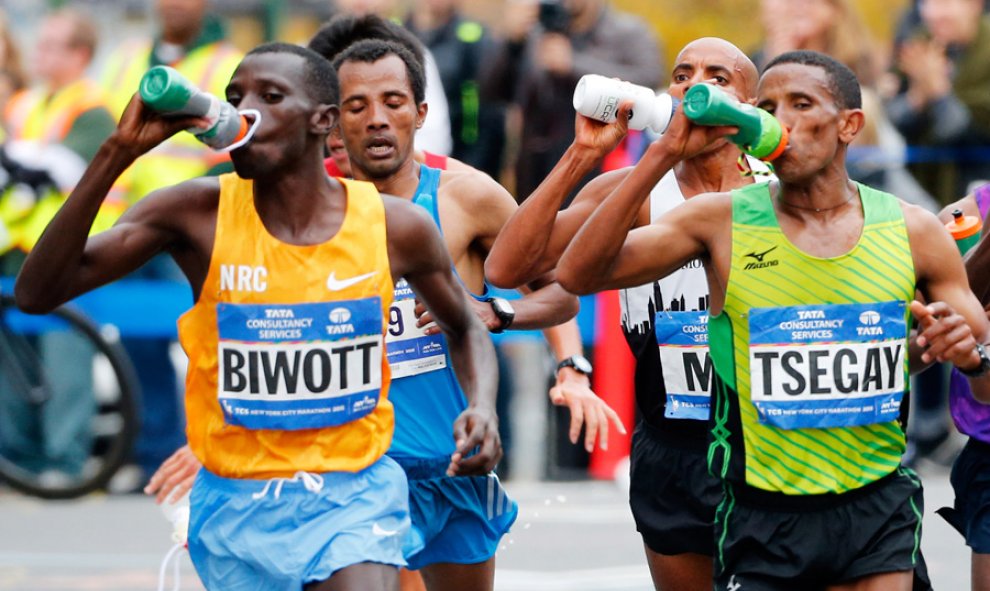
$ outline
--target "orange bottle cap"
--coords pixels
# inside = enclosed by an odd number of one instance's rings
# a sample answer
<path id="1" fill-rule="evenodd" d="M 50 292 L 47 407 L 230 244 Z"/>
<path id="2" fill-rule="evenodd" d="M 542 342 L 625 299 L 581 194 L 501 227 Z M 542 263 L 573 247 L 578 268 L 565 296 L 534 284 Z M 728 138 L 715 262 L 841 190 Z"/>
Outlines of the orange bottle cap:
<path id="1" fill-rule="evenodd" d="M 981 232 L 982 228 L 982 222 L 980 218 L 976 216 L 964 216 L 962 211 L 957 209 L 952 212 L 954 219 L 944 225 L 952 235 L 954 239 L 958 240 L 969 237 Z"/>

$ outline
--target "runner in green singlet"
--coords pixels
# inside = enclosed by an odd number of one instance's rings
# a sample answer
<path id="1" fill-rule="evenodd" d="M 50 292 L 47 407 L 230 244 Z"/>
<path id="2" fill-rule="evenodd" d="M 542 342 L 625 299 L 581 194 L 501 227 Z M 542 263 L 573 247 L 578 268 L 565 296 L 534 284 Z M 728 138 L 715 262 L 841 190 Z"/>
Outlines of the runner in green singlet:
<path id="1" fill-rule="evenodd" d="M 574 294 L 636 285 L 665 276 L 696 257 L 706 261 L 711 296 L 710 349 L 717 375 L 712 396 L 710 470 L 724 481 L 725 498 L 716 515 L 715 588 L 736 591 L 810 589 L 849 590 L 911 590 L 913 570 L 920 565 L 922 490 L 915 474 L 899 465 L 905 442 L 901 412 L 908 388 L 908 335 L 915 317 L 922 362 L 945 361 L 968 373 L 975 397 L 990 403 L 990 361 L 980 344 L 990 340 L 990 324 L 968 286 L 963 265 L 951 238 L 934 215 L 849 179 L 845 166 L 847 148 L 864 124 L 858 80 L 852 72 L 827 55 L 803 51 L 784 54 L 769 63 L 760 80 L 758 106 L 774 114 L 790 130 L 791 146 L 775 163 L 778 182 L 697 196 L 645 227 L 627 232 L 651 187 L 671 166 L 701 149 L 716 134 L 677 114 L 670 128 L 583 227 L 560 259 L 557 280 Z M 916 289 L 929 304 L 914 301 Z"/>

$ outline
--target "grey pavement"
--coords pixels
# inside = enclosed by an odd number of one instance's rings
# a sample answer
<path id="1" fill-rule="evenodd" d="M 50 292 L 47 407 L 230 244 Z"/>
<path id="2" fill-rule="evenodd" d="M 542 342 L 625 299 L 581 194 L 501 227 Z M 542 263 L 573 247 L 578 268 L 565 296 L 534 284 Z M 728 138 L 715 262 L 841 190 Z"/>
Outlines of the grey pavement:
<path id="1" fill-rule="evenodd" d="M 0 490 L 0 590 L 117 590 L 140 591 L 157 589 L 160 563 L 171 547 L 169 523 L 150 499 L 135 495 L 95 495 L 73 502 L 40 501 Z M 512 532 L 503 540 L 497 559 L 496 590 L 501 591 L 648 591 L 652 589 L 640 541 L 628 509 L 625 491 L 614 482 L 506 482 L 506 488 L 520 502 L 520 516 Z M 969 590 L 969 551 L 960 536 L 932 511 L 951 502 L 952 494 L 945 468 L 922 471 L 926 492 L 923 548 L 936 589 L 954 591 Z M 180 555 L 180 590 L 202 590 L 186 554 Z M 170 569 L 165 589 L 174 589 Z M 822 543 L 842 543 L 839 539 Z"/>

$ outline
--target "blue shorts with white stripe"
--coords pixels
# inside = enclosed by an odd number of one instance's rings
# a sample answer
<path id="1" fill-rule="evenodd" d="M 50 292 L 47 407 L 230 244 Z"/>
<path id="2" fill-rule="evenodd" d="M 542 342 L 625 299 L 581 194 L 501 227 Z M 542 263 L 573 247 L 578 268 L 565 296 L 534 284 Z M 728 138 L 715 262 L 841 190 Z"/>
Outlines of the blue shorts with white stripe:
<path id="1" fill-rule="evenodd" d="M 409 501 L 412 524 L 407 548 L 423 547 L 420 551 L 405 556 L 411 569 L 417 569 L 436 563 L 472 564 L 486 561 L 493 556 L 503 535 L 508 532 L 518 515 L 518 506 L 507 494 L 494 473 L 482 476 L 446 476 L 445 472 L 450 463 L 449 457 L 425 459 L 393 457 L 406 473 L 409 483 Z"/>

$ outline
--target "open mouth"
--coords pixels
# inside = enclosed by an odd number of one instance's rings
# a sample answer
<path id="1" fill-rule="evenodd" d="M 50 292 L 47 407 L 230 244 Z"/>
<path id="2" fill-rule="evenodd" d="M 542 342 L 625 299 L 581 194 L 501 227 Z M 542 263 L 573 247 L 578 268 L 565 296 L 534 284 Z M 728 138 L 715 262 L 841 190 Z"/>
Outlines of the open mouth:
<path id="1" fill-rule="evenodd" d="M 393 155 L 395 151 L 394 143 L 388 138 L 384 137 L 376 137 L 366 142 L 366 151 L 369 156 L 376 159 L 387 158 Z"/>

